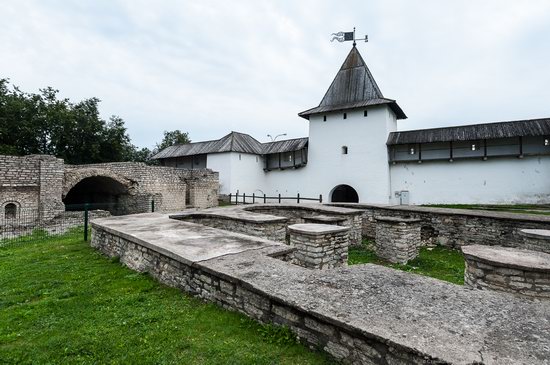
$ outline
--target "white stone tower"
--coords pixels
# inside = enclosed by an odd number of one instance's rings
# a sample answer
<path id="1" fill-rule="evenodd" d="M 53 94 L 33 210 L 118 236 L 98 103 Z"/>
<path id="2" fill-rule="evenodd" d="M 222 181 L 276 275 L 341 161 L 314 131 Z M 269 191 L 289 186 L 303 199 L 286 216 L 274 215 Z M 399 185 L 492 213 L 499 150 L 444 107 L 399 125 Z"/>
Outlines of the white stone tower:
<path id="1" fill-rule="evenodd" d="M 384 97 L 358 50 L 354 45 L 318 107 L 301 112 L 299 116 L 309 120 L 309 149 L 308 176 L 314 177 L 308 182 L 313 185 L 308 190 L 322 191 L 329 201 L 339 202 L 357 202 L 386 204 L 390 203 L 390 174 L 386 143 L 389 133 L 396 130 L 397 119 L 405 119 L 406 115 L 394 100 Z"/>

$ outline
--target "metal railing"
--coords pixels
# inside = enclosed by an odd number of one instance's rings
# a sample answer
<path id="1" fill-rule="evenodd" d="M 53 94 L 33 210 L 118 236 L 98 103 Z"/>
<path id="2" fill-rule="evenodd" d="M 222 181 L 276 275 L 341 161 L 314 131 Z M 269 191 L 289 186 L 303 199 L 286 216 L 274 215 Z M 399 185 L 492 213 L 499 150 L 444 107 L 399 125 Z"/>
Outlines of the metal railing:
<path id="1" fill-rule="evenodd" d="M 120 215 L 122 208 L 115 203 L 87 203 L 83 204 L 69 204 L 65 205 L 65 211 L 59 213 L 52 217 L 46 216 L 38 209 L 18 209 L 10 214 L 4 214 L 0 216 L 0 248 L 26 243 L 30 243 L 43 241 L 53 236 L 58 236 L 66 234 L 77 235 L 87 241 L 90 233 L 90 227 L 89 223 L 91 219 L 110 216 L 114 214 Z M 152 198 L 150 201 L 144 201 L 139 209 L 144 212 L 155 212 L 155 202 Z"/>
<path id="2" fill-rule="evenodd" d="M 256 195 L 255 193 L 247 195 L 246 193 L 239 194 L 238 190 L 236 194 L 229 194 L 229 200 L 230 204 L 234 205 L 243 204 L 250 204 L 276 202 L 280 204 L 284 201 L 294 201 L 298 204 L 304 201 L 313 201 L 321 203 L 324 201 L 321 193 L 318 198 L 301 197 L 298 192 L 297 196 L 282 196 L 280 193 L 276 196 L 268 196 L 265 194 L 260 195 Z"/>

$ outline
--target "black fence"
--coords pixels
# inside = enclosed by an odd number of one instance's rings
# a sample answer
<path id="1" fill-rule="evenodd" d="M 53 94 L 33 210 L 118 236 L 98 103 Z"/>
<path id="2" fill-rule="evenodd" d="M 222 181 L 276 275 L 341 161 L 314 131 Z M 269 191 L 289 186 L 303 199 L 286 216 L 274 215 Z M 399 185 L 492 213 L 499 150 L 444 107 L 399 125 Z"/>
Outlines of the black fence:
<path id="1" fill-rule="evenodd" d="M 65 211 L 59 213 L 52 217 L 45 214 L 37 209 L 19 209 L 11 213 L 0 216 L 0 248 L 12 246 L 27 243 L 39 242 L 44 241 L 53 236 L 59 236 L 66 235 L 79 237 L 87 241 L 90 234 L 90 228 L 89 221 L 95 218 L 107 217 L 113 215 L 123 215 L 119 213 L 123 211 L 120 205 L 116 203 L 89 203 L 85 204 L 77 204 L 65 205 Z M 139 207 L 141 212 L 155 212 L 155 201 L 151 200 L 143 203 L 143 207 Z"/>
<path id="2" fill-rule="evenodd" d="M 298 203 L 306 201 L 313 201 L 321 203 L 323 202 L 323 198 L 321 194 L 316 198 L 301 197 L 299 193 L 295 197 L 287 196 L 283 196 L 279 193 L 278 196 L 268 196 L 265 194 L 260 195 L 252 194 L 247 195 L 246 193 L 239 194 L 239 191 L 235 194 L 229 194 L 229 203 L 233 205 L 243 204 L 270 203 L 276 202 L 281 203 L 284 201 L 289 201 Z"/>

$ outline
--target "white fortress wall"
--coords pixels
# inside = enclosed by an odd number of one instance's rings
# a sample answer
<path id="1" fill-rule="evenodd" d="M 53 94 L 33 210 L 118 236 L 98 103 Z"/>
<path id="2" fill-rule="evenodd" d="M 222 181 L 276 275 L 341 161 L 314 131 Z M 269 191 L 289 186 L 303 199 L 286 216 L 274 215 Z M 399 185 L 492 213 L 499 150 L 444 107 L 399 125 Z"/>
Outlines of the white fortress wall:
<path id="1" fill-rule="evenodd" d="M 525 156 L 524 158 L 510 157 L 490 158 L 486 161 L 475 159 L 448 161 L 425 161 L 420 164 L 416 162 L 398 163 L 390 165 L 391 179 L 392 203 L 398 204 L 400 199 L 393 196 L 394 191 L 408 190 L 410 194 L 409 204 L 449 204 L 453 203 L 474 204 L 550 203 L 550 156 Z"/>

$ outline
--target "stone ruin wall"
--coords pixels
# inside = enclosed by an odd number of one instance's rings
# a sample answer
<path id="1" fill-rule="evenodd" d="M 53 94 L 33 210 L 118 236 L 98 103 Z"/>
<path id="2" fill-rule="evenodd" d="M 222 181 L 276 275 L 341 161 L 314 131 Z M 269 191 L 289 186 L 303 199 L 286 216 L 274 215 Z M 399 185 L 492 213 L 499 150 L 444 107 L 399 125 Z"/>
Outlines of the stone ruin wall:
<path id="1" fill-rule="evenodd" d="M 69 190 L 84 178 L 94 176 L 107 176 L 119 182 L 128 189 L 128 194 L 121 196 L 121 203 L 126 213 L 135 213 L 151 211 L 151 198 L 155 198 L 155 211 L 173 211 L 182 210 L 190 206 L 204 208 L 217 205 L 219 183 L 218 173 L 210 170 L 187 170 L 156 166 L 149 166 L 143 163 L 122 162 L 82 165 L 65 165 L 62 159 L 47 155 L 12 156 L 0 155 L 0 221 L 4 220 L 5 206 L 11 203 L 16 204 L 18 218 L 23 214 L 33 215 L 38 220 L 51 220 L 65 211 L 63 200 Z"/>
<path id="2" fill-rule="evenodd" d="M 37 219 L 50 219 L 64 211 L 61 195 L 63 180 L 63 160 L 46 155 L 12 156 L 0 155 L 0 220 L 4 219 L 6 205 L 12 203 L 16 205 L 18 213 L 31 213 L 36 214 Z"/>
<path id="3" fill-rule="evenodd" d="M 403 218 L 419 218 L 421 227 L 421 237 L 423 245 L 440 245 L 453 248 L 474 244 L 487 245 L 497 245 L 509 247 L 523 248 L 527 247 L 527 241 L 519 232 L 523 229 L 550 229 L 550 217 L 541 215 L 479 211 L 409 206 L 383 206 L 360 204 L 328 204 L 364 210 L 362 231 L 363 237 L 374 238 L 376 234 L 376 221 L 375 217 L 380 216 Z"/>
<path id="4" fill-rule="evenodd" d="M 77 176 L 81 173 L 85 174 L 87 169 L 107 170 L 129 180 L 134 186 L 130 194 L 122 199 L 121 204 L 125 205 L 128 211 L 134 213 L 151 211 L 150 200 L 155 199 L 155 211 L 164 212 L 182 210 L 188 206 L 202 208 L 217 206 L 219 183 L 218 173 L 207 169 L 195 170 L 188 170 L 157 166 L 150 166 L 143 163 L 125 162 L 117 162 L 115 163 L 108 163 L 71 166 L 67 166 L 69 171 Z"/>

